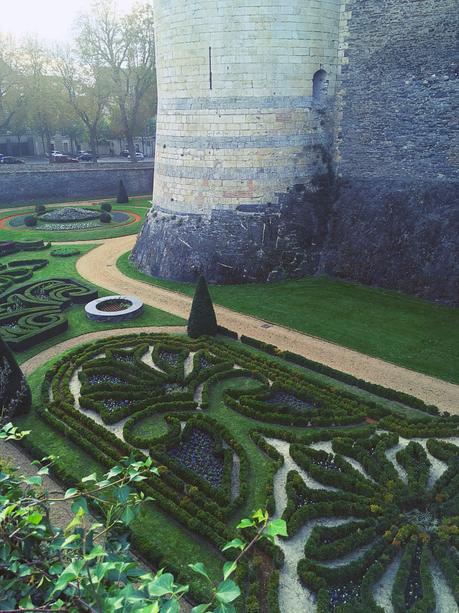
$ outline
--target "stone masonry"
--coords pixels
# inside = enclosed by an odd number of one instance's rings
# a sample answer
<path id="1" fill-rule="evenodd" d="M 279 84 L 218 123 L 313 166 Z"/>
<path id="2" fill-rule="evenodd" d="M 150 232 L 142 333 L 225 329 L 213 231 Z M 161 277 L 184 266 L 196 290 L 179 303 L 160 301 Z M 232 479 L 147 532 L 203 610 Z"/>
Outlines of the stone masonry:
<path id="1" fill-rule="evenodd" d="M 191 280 L 203 272 L 211 282 L 266 281 L 322 272 L 401 289 L 449 302 L 457 301 L 459 281 L 450 263 L 457 245 L 456 170 L 453 138 L 455 69 L 452 64 L 454 32 L 459 22 L 451 0 L 222 0 L 155 0 L 157 60 L 159 99 L 153 204 L 133 253 L 133 260 L 142 271 L 169 278 Z"/>

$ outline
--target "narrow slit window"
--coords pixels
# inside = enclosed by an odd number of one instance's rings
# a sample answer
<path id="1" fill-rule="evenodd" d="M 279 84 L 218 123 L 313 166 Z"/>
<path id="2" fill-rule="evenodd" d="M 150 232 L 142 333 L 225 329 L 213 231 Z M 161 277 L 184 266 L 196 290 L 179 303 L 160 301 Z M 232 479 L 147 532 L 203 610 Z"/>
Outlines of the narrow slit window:
<path id="1" fill-rule="evenodd" d="M 211 91 L 213 86 L 212 67 L 212 48 L 213 47 L 209 46 L 209 87 Z"/>

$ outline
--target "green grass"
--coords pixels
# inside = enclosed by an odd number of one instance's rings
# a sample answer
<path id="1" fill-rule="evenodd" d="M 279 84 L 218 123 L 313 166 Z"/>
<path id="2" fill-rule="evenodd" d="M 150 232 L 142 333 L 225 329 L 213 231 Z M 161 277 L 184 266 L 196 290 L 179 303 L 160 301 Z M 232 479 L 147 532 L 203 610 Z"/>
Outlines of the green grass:
<path id="1" fill-rule="evenodd" d="M 325 277 L 307 277 L 299 280 L 262 284 L 211 286 L 210 290 L 215 303 L 239 312 L 300 331 L 413 370 L 459 384 L 459 309 L 438 305 L 393 291 L 370 287 Z M 128 261 L 129 254 L 124 254 L 117 262 L 118 268 L 129 277 L 191 296 L 194 292 L 194 285 L 155 278 L 140 272 Z"/>
<path id="2" fill-rule="evenodd" d="M 106 226 L 92 230 L 58 231 L 42 231 L 39 227 L 33 228 L 10 228 L 7 226 L 1 229 L 2 240 L 9 240 L 42 239 L 45 241 L 59 241 L 96 240 L 124 236 L 138 233 L 143 223 L 143 219 L 150 205 L 149 199 L 145 198 L 132 198 L 128 204 L 117 204 L 116 201 L 111 201 L 113 211 L 125 211 L 131 213 L 136 213 L 141 216 L 141 220 L 137 222 L 126 225 L 116 225 L 106 224 Z M 34 214 L 34 206 L 29 209 L 20 208 L 4 209 L 0 215 L 0 219 L 15 214 Z M 48 211 L 61 207 L 53 204 L 47 207 Z"/>
<path id="3" fill-rule="evenodd" d="M 69 328 L 66 332 L 42 342 L 27 350 L 17 353 L 17 359 L 21 363 L 50 347 L 70 338 L 91 332 L 124 327 L 128 330 L 132 327 L 153 326 L 171 326 L 184 325 L 185 321 L 178 317 L 155 308 L 145 305 L 143 313 L 135 319 L 121 323 L 102 323 L 89 320 L 86 316 L 82 305 L 75 305 L 64 311 L 69 323 Z M 72 278 L 90 287 L 98 287 L 91 284 L 78 274 L 75 267 L 77 259 L 97 245 L 79 245 L 80 255 L 62 258 L 51 256 L 49 250 L 42 250 L 34 252 L 22 252 L 3 257 L 0 260 L 3 264 L 13 260 L 20 260 L 49 259 L 49 265 L 35 272 L 32 278 L 27 283 L 55 277 Z M 106 296 L 112 293 L 98 286 L 99 296 Z"/>

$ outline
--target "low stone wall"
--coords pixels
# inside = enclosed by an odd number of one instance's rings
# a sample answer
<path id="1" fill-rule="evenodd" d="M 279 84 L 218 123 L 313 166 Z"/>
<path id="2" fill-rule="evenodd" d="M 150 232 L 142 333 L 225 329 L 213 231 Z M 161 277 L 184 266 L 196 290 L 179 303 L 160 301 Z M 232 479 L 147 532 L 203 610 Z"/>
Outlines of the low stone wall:
<path id="1" fill-rule="evenodd" d="M 61 202 L 67 200 L 116 197 L 119 180 L 123 180 L 129 195 L 137 195 L 148 194 L 152 193 L 153 177 L 153 165 L 149 163 L 140 163 L 135 165 L 128 162 L 110 164 L 85 164 L 61 166 L 41 165 L 24 165 L 5 168 L 0 168 L 0 207 L 4 208 L 16 204 L 25 204 L 39 201 L 54 202 Z"/>

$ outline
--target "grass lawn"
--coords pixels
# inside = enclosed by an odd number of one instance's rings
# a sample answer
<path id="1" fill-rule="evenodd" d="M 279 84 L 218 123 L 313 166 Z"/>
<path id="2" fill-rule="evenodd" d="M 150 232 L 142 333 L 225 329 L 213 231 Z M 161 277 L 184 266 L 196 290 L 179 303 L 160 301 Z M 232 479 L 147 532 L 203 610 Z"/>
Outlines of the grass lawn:
<path id="1" fill-rule="evenodd" d="M 185 321 L 178 317 L 146 305 L 142 314 L 135 319 L 121 323 L 100 323 L 89 320 L 86 316 L 82 305 L 75 305 L 64 311 L 69 323 L 69 329 L 65 332 L 40 343 L 29 349 L 18 353 L 16 357 L 20 363 L 25 361 L 44 350 L 62 341 L 90 332 L 101 330 L 109 330 L 115 328 L 124 327 L 128 328 L 146 326 L 169 326 L 184 325 Z M 3 264 L 15 260 L 49 259 L 49 265 L 35 272 L 32 278 L 27 283 L 55 277 L 72 278 L 90 287 L 95 287 L 78 274 L 75 267 L 77 259 L 83 254 L 91 250 L 96 245 L 79 245 L 80 256 L 58 257 L 51 256 L 49 249 L 32 252 L 22 252 L 3 257 L 0 260 Z M 98 288 L 100 297 L 112 293 L 102 288 Z"/>
<path id="2" fill-rule="evenodd" d="M 245 314 L 278 324 L 315 336 L 404 367 L 459 384 L 459 309 L 438 305 L 393 291 L 370 287 L 325 277 L 308 277 L 303 279 L 266 284 L 255 284 L 212 286 L 210 290 L 215 303 Z M 154 278 L 138 271 L 128 260 L 129 254 L 124 254 L 117 262 L 118 268 L 127 276 L 191 296 L 194 292 L 194 285 Z"/>
<path id="3" fill-rule="evenodd" d="M 111 201 L 113 212 L 118 211 L 124 211 L 130 213 L 134 213 L 141 216 L 141 220 L 134 223 L 122 225 L 116 225 L 106 224 L 104 227 L 93 229 L 69 231 L 46 231 L 42 230 L 38 227 L 34 228 L 27 228 L 23 226 L 16 228 L 11 228 L 7 224 L 0 229 L 2 240 L 11 240 L 42 239 L 45 241 L 62 241 L 93 240 L 117 237 L 136 234 L 140 231 L 144 217 L 150 205 L 149 198 L 143 198 L 131 198 L 129 204 L 117 204 L 115 200 Z M 11 215 L 18 214 L 24 215 L 29 214 L 34 214 L 34 206 L 29 209 L 21 208 L 2 209 L 0 216 L 0 224 L 2 219 Z M 47 206 L 47 212 L 55 209 L 62 208 L 63 205 L 53 205 Z M 92 205 L 86 205 L 87 208 L 92 208 Z M 79 206 L 85 208 L 84 204 Z"/>

